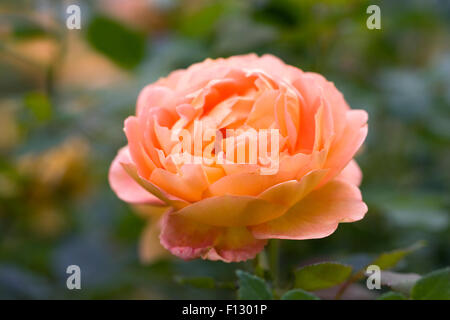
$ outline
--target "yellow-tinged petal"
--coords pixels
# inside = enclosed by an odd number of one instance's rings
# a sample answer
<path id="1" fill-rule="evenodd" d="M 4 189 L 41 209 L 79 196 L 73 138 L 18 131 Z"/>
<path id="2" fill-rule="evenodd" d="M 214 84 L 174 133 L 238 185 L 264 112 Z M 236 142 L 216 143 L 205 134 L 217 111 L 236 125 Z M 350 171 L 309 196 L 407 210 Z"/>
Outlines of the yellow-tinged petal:
<path id="1" fill-rule="evenodd" d="M 222 227 L 238 227 L 256 225 L 276 218 L 281 216 L 295 203 L 314 189 L 325 175 L 328 170 L 317 170 L 305 176 L 299 181 L 293 180 L 284 182 L 271 187 L 266 190 L 257 196 L 233 195 L 226 195 L 207 198 L 192 204 L 181 209 L 175 213 L 208 225 Z"/>
<path id="2" fill-rule="evenodd" d="M 335 179 L 324 186 L 312 192 L 295 205 L 285 214 L 278 218 L 262 224 L 250 227 L 255 238 L 266 239 L 272 238 L 301 240 L 306 239 L 324 238 L 334 232 L 339 222 L 347 222 L 356 221 L 362 219 L 367 210 L 367 206 L 362 200 L 360 191 L 357 187 L 343 180 Z"/>
<path id="3" fill-rule="evenodd" d="M 169 252 L 159 243 L 159 236 L 161 229 L 160 225 L 160 221 L 154 220 L 147 224 L 141 236 L 139 247 L 139 256 L 142 262 L 148 264 L 156 261 L 167 256 Z"/>

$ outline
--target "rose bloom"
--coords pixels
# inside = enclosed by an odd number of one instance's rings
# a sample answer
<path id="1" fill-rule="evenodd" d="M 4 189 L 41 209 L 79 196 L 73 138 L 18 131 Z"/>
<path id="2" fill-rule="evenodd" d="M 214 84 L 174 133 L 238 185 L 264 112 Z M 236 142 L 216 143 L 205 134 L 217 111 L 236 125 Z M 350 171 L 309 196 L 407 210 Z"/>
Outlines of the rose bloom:
<path id="1" fill-rule="evenodd" d="M 141 250 L 144 260 L 151 260 L 159 249 L 155 246 L 158 236 L 162 246 L 178 257 L 185 259 L 198 258 L 236 262 L 254 258 L 264 247 L 269 239 L 313 239 L 326 237 L 334 232 L 340 222 L 352 222 L 362 219 L 367 210 L 358 187 L 363 176 L 353 157 L 367 136 L 367 113 L 362 110 L 351 110 L 341 94 L 334 85 L 319 74 L 307 72 L 286 64 L 272 55 L 257 56 L 250 54 L 225 59 L 207 60 L 171 74 L 144 88 L 138 97 L 136 115 L 126 118 L 124 130 L 129 144 L 121 149 L 111 165 L 109 176 L 110 185 L 120 199 L 138 206 L 151 221 L 142 238 Z M 241 164 L 230 159 L 224 163 L 185 163 L 173 160 L 181 142 L 173 138 L 173 131 L 187 129 L 196 140 L 193 121 L 200 121 L 204 127 L 222 131 L 226 129 L 258 130 L 263 129 L 278 129 L 280 134 L 279 143 L 279 170 L 273 175 L 261 175 L 262 163 L 259 158 L 257 164 Z M 248 140 L 242 140 L 234 148 L 247 148 Z M 215 142 L 203 143 L 203 149 Z"/>

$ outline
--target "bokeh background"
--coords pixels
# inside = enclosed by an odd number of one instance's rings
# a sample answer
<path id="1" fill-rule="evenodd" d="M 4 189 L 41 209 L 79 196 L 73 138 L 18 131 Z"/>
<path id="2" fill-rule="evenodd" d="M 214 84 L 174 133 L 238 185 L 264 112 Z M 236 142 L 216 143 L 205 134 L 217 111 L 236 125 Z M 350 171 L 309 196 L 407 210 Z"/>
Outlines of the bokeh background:
<path id="1" fill-rule="evenodd" d="M 285 284 L 292 279 L 292 269 L 303 264 L 328 259 L 362 266 L 375 253 L 409 245 L 419 240 L 426 240 L 427 246 L 411 255 L 397 269 L 401 271 L 425 273 L 450 264 L 450 234 L 449 230 L 450 184 L 450 2 L 445 0 L 343 1 L 249 0 L 245 1 L 107 0 L 96 1 L 2 0 L 0 4 L 0 298 L 93 299 L 235 298 L 233 287 L 236 268 L 250 269 L 252 262 L 237 264 L 203 261 L 186 262 L 166 256 L 148 265 L 140 263 L 138 252 L 139 239 L 145 223 L 133 208 L 117 199 L 107 184 L 108 168 L 118 149 L 127 142 L 122 130 L 124 119 L 134 112 L 136 97 L 141 88 L 174 70 L 204 59 L 252 52 L 275 54 L 286 62 L 307 71 L 319 72 L 337 84 L 352 108 L 363 108 L 369 112 L 369 136 L 357 159 L 364 173 L 362 191 L 369 208 L 366 218 L 359 223 L 343 224 L 329 238 L 306 241 L 283 241 L 281 247 L 281 275 Z M 66 266 L 78 264 L 82 271 L 82 290 L 67 290 L 66 285 Z M 71 3 L 81 6 L 81 30 L 67 30 L 66 9 Z M 381 30 L 368 30 L 366 9 L 372 3 L 381 7 Z M 213 288 L 199 288 L 185 283 L 184 278 L 208 275 L 220 283 Z M 371 294 L 356 288 L 348 294 L 354 298 L 364 298 Z"/>

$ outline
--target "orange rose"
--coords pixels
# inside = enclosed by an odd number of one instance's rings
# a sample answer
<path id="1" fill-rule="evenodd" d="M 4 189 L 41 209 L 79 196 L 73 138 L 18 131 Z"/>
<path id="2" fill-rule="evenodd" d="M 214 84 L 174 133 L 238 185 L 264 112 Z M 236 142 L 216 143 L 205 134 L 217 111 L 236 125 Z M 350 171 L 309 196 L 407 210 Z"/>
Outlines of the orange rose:
<path id="1" fill-rule="evenodd" d="M 367 135 L 367 113 L 362 110 L 351 110 L 336 87 L 319 74 L 307 72 L 287 65 L 272 55 L 258 56 L 252 54 L 215 60 L 208 59 L 185 70 L 178 70 L 143 89 L 138 99 L 136 115 L 125 120 L 125 130 L 129 145 L 120 150 L 110 169 L 109 178 L 111 186 L 121 200 L 131 203 L 168 207 L 156 224 L 160 228 L 151 228 L 153 236 L 146 234 L 145 239 L 153 239 L 158 231 L 161 244 L 173 254 L 184 259 L 199 258 L 235 262 L 253 258 L 266 244 L 268 239 L 310 239 L 326 237 L 335 231 L 339 222 L 352 222 L 362 219 L 367 210 L 358 188 L 362 175 L 358 165 L 352 159 Z M 267 129 L 279 131 L 276 173 L 264 174 L 267 163 L 259 156 L 256 162 L 242 163 L 236 160 L 236 155 L 228 156 L 231 151 L 249 151 L 252 138 L 245 140 L 245 132 Z M 207 137 L 197 134 L 194 123 L 221 133 L 229 129 L 238 129 L 233 137 L 238 142 L 230 147 L 225 143 L 230 138 L 227 134 L 221 142 L 215 137 Z M 201 147 L 190 148 L 185 139 L 173 139 L 181 129 L 193 136 L 190 145 L 202 139 Z M 191 159 L 205 158 L 204 151 L 209 148 L 208 161 L 188 161 L 189 157 L 179 157 L 181 151 L 192 155 Z M 225 154 L 225 161 L 218 161 L 219 146 Z M 262 136 L 252 137 L 259 141 Z"/>

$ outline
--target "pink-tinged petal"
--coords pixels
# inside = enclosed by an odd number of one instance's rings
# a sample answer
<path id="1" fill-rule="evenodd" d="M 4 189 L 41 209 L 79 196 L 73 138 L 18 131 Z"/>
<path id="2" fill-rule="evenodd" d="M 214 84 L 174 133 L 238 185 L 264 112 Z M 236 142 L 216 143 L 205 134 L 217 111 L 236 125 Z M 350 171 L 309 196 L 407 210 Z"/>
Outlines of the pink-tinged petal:
<path id="1" fill-rule="evenodd" d="M 254 258 L 259 252 L 263 250 L 265 245 L 267 244 L 267 240 L 255 239 L 249 230 L 245 227 L 234 227 L 230 228 L 225 228 L 218 238 L 214 247 L 205 254 L 203 256 L 204 259 L 215 260 L 220 260 L 226 262 L 239 262 Z"/>
<path id="2" fill-rule="evenodd" d="M 239 227 L 223 228 L 211 226 L 201 223 L 195 221 L 186 217 L 178 212 L 172 212 L 165 215 L 162 220 L 162 230 L 160 236 L 160 240 L 162 245 L 173 254 L 185 260 L 200 258 L 212 260 L 220 260 L 226 262 L 238 262 L 254 258 L 256 254 L 262 250 L 267 242 L 266 240 L 255 239 L 246 227 Z"/>
<path id="3" fill-rule="evenodd" d="M 285 81 L 291 83 L 296 79 L 300 77 L 303 72 L 299 69 L 285 64 L 282 60 L 270 54 L 265 54 L 260 57 L 256 56 L 252 59 L 243 65 L 244 68 L 254 68 L 263 70 L 272 76 L 278 81 Z"/>
<path id="4" fill-rule="evenodd" d="M 141 236 L 139 247 L 139 254 L 140 258 L 143 263 L 149 264 L 167 256 L 168 256 L 168 251 L 160 244 L 159 235 L 161 230 L 160 221 L 155 219 L 148 223 L 143 232 Z"/>
<path id="5" fill-rule="evenodd" d="M 122 163 L 130 164 L 132 161 L 128 147 L 120 149 L 109 170 L 109 182 L 112 189 L 121 200 L 131 203 L 145 203 L 157 205 L 162 205 L 163 202 L 139 185 L 123 168 Z"/>
<path id="6" fill-rule="evenodd" d="M 170 251 L 173 254 L 183 259 L 191 259 L 198 258 L 206 254 L 214 244 L 222 230 L 219 228 L 206 225 L 185 217 L 174 212 L 169 212 L 162 217 L 161 228 L 160 241 L 163 247 Z"/>
<path id="7" fill-rule="evenodd" d="M 139 117 L 143 113 L 149 111 L 147 110 L 151 108 L 158 107 L 165 108 L 169 110 L 175 108 L 175 96 L 173 91 L 167 87 L 159 86 L 152 84 L 145 87 L 140 93 L 137 100 L 137 107 L 136 113 Z"/>
<path id="8" fill-rule="evenodd" d="M 361 184 L 362 178 L 362 172 L 356 161 L 352 159 L 336 178 L 343 180 L 344 180 L 354 185 L 358 186 Z"/>
<path id="9" fill-rule="evenodd" d="M 333 180 L 324 186 L 312 192 L 296 204 L 285 214 L 278 218 L 260 225 L 250 227 L 255 238 L 264 239 L 275 238 L 300 240 L 322 238 L 327 236 L 334 232 L 340 222 L 352 222 L 362 219 L 367 211 L 367 207 L 362 200 L 360 191 L 357 187 L 342 180 Z"/>

